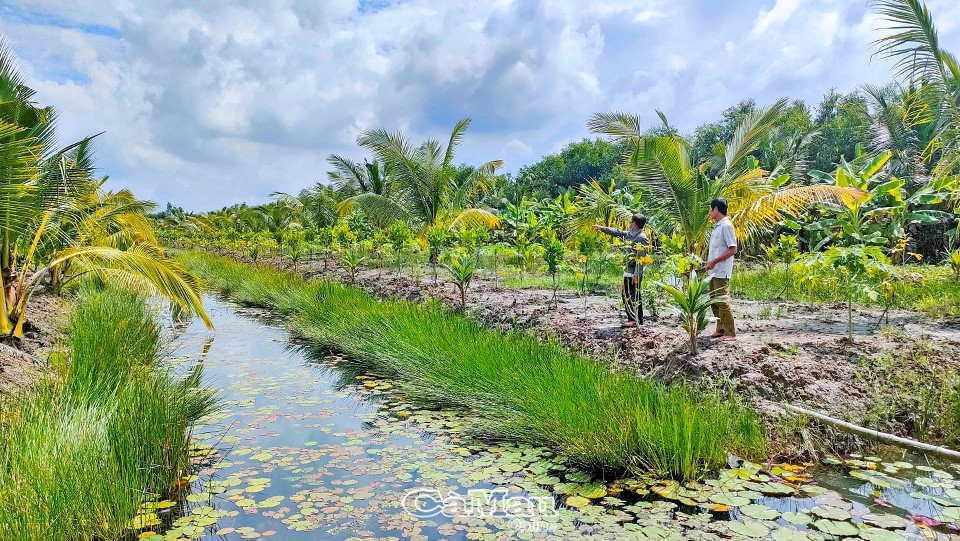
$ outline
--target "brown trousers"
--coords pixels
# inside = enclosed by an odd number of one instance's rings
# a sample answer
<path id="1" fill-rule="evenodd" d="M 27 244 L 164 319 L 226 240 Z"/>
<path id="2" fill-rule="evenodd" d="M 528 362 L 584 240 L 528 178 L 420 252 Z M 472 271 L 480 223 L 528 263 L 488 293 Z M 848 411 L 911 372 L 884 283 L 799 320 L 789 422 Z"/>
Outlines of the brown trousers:
<path id="1" fill-rule="evenodd" d="M 729 279 L 719 278 L 713 277 L 710 282 L 711 296 L 713 298 L 721 297 L 724 299 L 711 305 L 712 312 L 717 319 L 717 325 L 716 332 L 721 333 L 725 336 L 736 336 L 735 324 L 729 302 Z"/>

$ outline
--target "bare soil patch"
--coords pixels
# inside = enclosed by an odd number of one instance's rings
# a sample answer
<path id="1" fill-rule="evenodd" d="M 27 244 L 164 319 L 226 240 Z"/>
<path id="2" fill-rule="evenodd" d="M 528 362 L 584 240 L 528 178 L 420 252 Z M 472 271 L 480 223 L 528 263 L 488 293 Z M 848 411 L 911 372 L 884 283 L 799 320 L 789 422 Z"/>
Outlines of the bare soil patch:
<path id="1" fill-rule="evenodd" d="M 20 340 L 3 342 L 8 348 L 0 348 L 0 394 L 16 394 L 29 386 L 44 368 L 43 364 L 39 364 L 29 359 L 32 357 L 44 363 L 48 352 L 57 336 L 60 318 L 66 309 L 66 303 L 61 298 L 46 294 L 38 294 L 31 298 L 27 320 L 24 326 L 24 338 Z M 10 349 L 14 348 L 23 354 Z"/>

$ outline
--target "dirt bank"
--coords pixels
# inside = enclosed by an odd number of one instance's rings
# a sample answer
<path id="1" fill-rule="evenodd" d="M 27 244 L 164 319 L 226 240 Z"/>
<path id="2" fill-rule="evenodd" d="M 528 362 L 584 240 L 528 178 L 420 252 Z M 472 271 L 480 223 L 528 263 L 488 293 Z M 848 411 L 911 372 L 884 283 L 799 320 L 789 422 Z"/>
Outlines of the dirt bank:
<path id="1" fill-rule="evenodd" d="M 14 342 L 2 342 L 8 346 L 13 346 L 28 355 L 21 354 L 8 348 L 0 348 L 0 394 L 11 394 L 28 387 L 43 368 L 29 359 L 33 357 L 44 361 L 58 331 L 58 319 L 65 309 L 63 300 L 50 295 L 40 294 L 32 297 L 24 330 L 24 339 Z"/>

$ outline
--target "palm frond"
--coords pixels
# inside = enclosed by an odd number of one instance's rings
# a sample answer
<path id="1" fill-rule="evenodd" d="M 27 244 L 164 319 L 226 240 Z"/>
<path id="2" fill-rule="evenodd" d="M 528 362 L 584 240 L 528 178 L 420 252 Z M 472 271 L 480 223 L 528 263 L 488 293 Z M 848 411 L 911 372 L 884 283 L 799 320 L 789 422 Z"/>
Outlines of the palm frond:
<path id="1" fill-rule="evenodd" d="M 745 117 L 738 126 L 733 136 L 724 149 L 724 175 L 733 173 L 735 168 L 741 167 L 747 157 L 752 153 L 757 150 L 769 131 L 787 108 L 788 102 L 787 98 L 782 98 L 769 107 L 752 112 Z"/>
<path id="2" fill-rule="evenodd" d="M 800 214 L 811 205 L 820 202 L 829 202 L 847 205 L 867 197 L 867 193 L 856 188 L 824 185 L 794 187 L 778 190 L 756 198 L 751 201 L 737 201 L 738 206 L 731 208 L 731 218 L 735 226 L 738 238 L 745 240 L 757 233 L 771 229 L 784 219 L 784 212 L 795 216 Z"/>
<path id="3" fill-rule="evenodd" d="M 453 165 L 453 161 L 457 147 L 461 144 L 467 128 L 468 128 L 471 122 L 471 118 L 464 118 L 457 122 L 452 131 L 447 145 L 445 149 L 443 161 L 441 163 L 441 167 L 450 167 Z"/>
<path id="4" fill-rule="evenodd" d="M 484 209 L 472 208 L 462 210 L 451 217 L 449 228 L 451 230 L 463 227 L 470 228 L 483 228 L 492 229 L 498 227 L 501 223 L 499 218 L 494 214 Z"/>
<path id="5" fill-rule="evenodd" d="M 142 244 L 125 251 L 107 247 L 73 247 L 62 250 L 53 257 L 46 267 L 50 268 L 68 261 L 73 261 L 94 272 L 110 273 L 114 278 L 126 276 L 128 285 L 140 285 L 149 284 L 150 288 L 146 293 L 160 295 L 179 305 L 185 312 L 198 315 L 208 328 L 212 328 L 212 323 L 203 306 L 198 279 L 169 258 L 165 257 L 159 247 L 146 244 Z"/>

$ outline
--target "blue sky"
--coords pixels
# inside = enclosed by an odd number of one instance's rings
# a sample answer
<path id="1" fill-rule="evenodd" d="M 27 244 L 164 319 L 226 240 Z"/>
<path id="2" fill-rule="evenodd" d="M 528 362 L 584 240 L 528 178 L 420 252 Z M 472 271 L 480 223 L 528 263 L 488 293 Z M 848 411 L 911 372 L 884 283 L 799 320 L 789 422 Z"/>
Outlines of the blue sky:
<path id="1" fill-rule="evenodd" d="M 241 201 L 263 202 L 275 191 L 294 192 L 325 178 L 325 157 L 332 152 L 363 158 L 353 141 L 361 130 L 377 127 L 406 130 L 414 139 L 445 138 L 455 121 L 467 115 L 474 120 L 458 158 L 467 164 L 506 158 L 509 172 L 590 134 L 584 123 L 593 112 L 619 110 L 639 113 L 647 126 L 655 125 L 657 108 L 684 132 L 717 118 L 723 109 L 747 97 L 768 104 L 783 96 L 802 99 L 814 106 L 831 87 L 847 93 L 863 83 L 882 84 L 890 81 L 890 63 L 872 58 L 871 41 L 881 36 L 881 24 L 865 1 L 820 0 L 688 1 L 645 0 L 438 2 L 423 0 L 279 0 L 152 2 L 125 0 L 0 0 L 0 33 L 11 42 L 39 102 L 58 108 L 63 144 L 105 130 L 96 142 L 100 168 L 112 188 L 131 187 L 141 196 L 195 210 L 213 209 Z M 960 21 L 951 16 L 952 0 L 929 0 L 945 48 L 960 52 Z"/>

